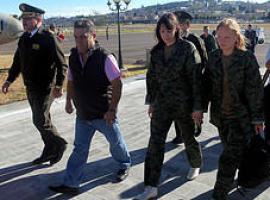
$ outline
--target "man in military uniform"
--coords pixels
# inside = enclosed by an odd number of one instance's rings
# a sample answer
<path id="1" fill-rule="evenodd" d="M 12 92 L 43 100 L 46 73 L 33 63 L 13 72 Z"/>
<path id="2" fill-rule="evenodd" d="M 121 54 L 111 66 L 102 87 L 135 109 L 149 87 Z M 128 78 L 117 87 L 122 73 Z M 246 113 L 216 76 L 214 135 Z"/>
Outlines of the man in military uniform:
<path id="1" fill-rule="evenodd" d="M 203 34 L 199 37 L 202 39 L 203 39 L 207 53 L 207 54 L 212 51 L 218 48 L 216 41 L 216 40 L 213 35 L 212 36 L 209 32 L 209 26 L 204 26 L 203 29 Z"/>
<path id="2" fill-rule="evenodd" d="M 26 87 L 26 92 L 28 100 L 32 110 L 32 118 L 34 124 L 40 133 L 44 144 L 44 148 L 41 156 L 32 162 L 34 164 L 41 164 L 45 162 L 50 162 L 51 165 L 57 163 L 61 159 L 66 148 L 66 142 L 59 134 L 51 121 L 50 114 L 50 108 L 54 98 L 61 97 L 63 93 L 62 86 L 64 80 L 67 67 L 64 55 L 57 43 L 54 37 L 50 32 L 41 30 L 42 22 L 44 11 L 38 8 L 25 4 L 20 4 L 19 8 L 22 12 L 21 16 L 25 32 L 19 39 L 18 46 L 7 79 L 2 86 L 2 92 L 6 94 L 10 86 L 21 73 Z"/>
<path id="3" fill-rule="evenodd" d="M 207 61 L 207 54 L 205 46 L 203 40 L 199 37 L 195 35 L 196 34 L 190 32 L 190 25 L 193 18 L 190 14 L 184 11 L 175 11 L 174 13 L 176 16 L 179 23 L 179 27 L 178 28 L 181 32 L 181 37 L 189 41 L 194 44 L 199 53 L 201 58 L 201 62 L 200 67 L 201 67 L 201 71 L 205 68 Z M 172 142 L 175 144 L 179 144 L 183 142 L 182 140 L 181 131 L 177 124 L 175 123 L 176 136 L 173 140 Z M 197 126 L 197 127 L 195 131 L 195 136 L 199 136 L 200 134 L 200 126 Z"/>
<path id="4" fill-rule="evenodd" d="M 245 31 L 244 35 L 248 40 L 246 46 L 247 49 L 254 53 L 255 53 L 255 47 L 257 44 L 258 39 L 256 31 L 252 29 L 252 25 L 250 24 L 249 24 L 247 29 Z"/>

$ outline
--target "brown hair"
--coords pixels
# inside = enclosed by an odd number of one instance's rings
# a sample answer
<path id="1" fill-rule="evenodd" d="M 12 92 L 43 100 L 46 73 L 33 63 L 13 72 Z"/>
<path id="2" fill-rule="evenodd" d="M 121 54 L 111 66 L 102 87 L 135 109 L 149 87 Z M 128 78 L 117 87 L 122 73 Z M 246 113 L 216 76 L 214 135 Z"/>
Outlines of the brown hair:
<path id="1" fill-rule="evenodd" d="M 160 18 L 157 23 L 156 30 L 157 31 L 155 31 L 158 42 L 164 44 L 164 42 L 161 37 L 160 32 L 160 28 L 162 24 L 165 25 L 166 28 L 170 30 L 171 30 L 175 27 L 176 29 L 177 27 L 178 22 L 176 16 L 172 13 L 167 13 L 163 14 Z M 179 31 L 177 28 L 175 36 L 176 39 L 179 38 Z"/>
<path id="2" fill-rule="evenodd" d="M 235 48 L 246 51 L 245 42 L 245 38 L 241 32 L 241 30 L 240 26 L 235 19 L 230 18 L 226 18 L 222 20 L 218 25 L 216 29 L 217 32 L 219 28 L 223 27 L 227 27 L 235 33 L 237 37 L 237 41 L 235 47 Z"/>

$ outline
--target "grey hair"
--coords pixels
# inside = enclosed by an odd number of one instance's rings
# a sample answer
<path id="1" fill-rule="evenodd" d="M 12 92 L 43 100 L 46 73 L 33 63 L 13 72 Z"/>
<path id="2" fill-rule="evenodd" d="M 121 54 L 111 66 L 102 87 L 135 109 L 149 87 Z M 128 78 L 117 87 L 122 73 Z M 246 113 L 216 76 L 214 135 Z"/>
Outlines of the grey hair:
<path id="1" fill-rule="evenodd" d="M 88 33 L 92 33 L 91 34 L 96 32 L 95 26 L 93 22 L 90 20 L 86 19 L 83 19 L 75 21 L 74 25 L 74 29 L 80 28 L 85 29 L 86 29 Z"/>

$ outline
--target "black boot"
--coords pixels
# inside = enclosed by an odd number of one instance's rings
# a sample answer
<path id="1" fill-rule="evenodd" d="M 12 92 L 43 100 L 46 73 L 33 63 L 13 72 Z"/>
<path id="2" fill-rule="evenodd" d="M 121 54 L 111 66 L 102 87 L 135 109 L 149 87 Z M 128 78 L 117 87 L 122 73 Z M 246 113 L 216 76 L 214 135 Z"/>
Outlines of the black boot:
<path id="1" fill-rule="evenodd" d="M 58 162 L 62 159 L 65 149 L 66 151 L 67 143 L 63 138 L 59 137 L 56 141 L 57 141 L 55 145 L 54 150 L 53 156 L 50 160 L 50 164 L 52 165 Z"/>
<path id="2" fill-rule="evenodd" d="M 172 141 L 173 144 L 182 144 L 183 142 L 183 141 L 182 137 L 176 136 Z"/>
<path id="3" fill-rule="evenodd" d="M 32 161 L 33 166 L 34 165 L 38 165 L 46 162 L 49 162 L 51 158 L 52 159 L 54 156 L 50 153 L 50 149 L 49 145 L 45 145 L 42 153 L 41 156 Z"/>

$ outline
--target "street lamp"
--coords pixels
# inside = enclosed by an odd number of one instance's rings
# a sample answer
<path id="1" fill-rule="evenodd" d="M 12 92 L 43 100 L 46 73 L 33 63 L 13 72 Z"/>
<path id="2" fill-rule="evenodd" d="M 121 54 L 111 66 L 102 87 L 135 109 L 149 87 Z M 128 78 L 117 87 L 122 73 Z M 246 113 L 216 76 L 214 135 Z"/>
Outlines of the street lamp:
<path id="1" fill-rule="evenodd" d="M 107 4 L 110 10 L 113 11 L 117 11 L 117 15 L 118 29 L 118 39 L 119 53 L 118 57 L 119 61 L 119 66 L 120 70 L 122 70 L 124 69 L 123 64 L 121 50 L 121 42 L 120 25 L 120 11 L 124 11 L 128 9 L 127 8 L 131 0 L 113 0 L 113 1 L 115 5 L 113 7 L 111 0 L 108 0 Z M 125 2 L 123 3 L 125 4 L 121 4 L 121 1 Z"/>

